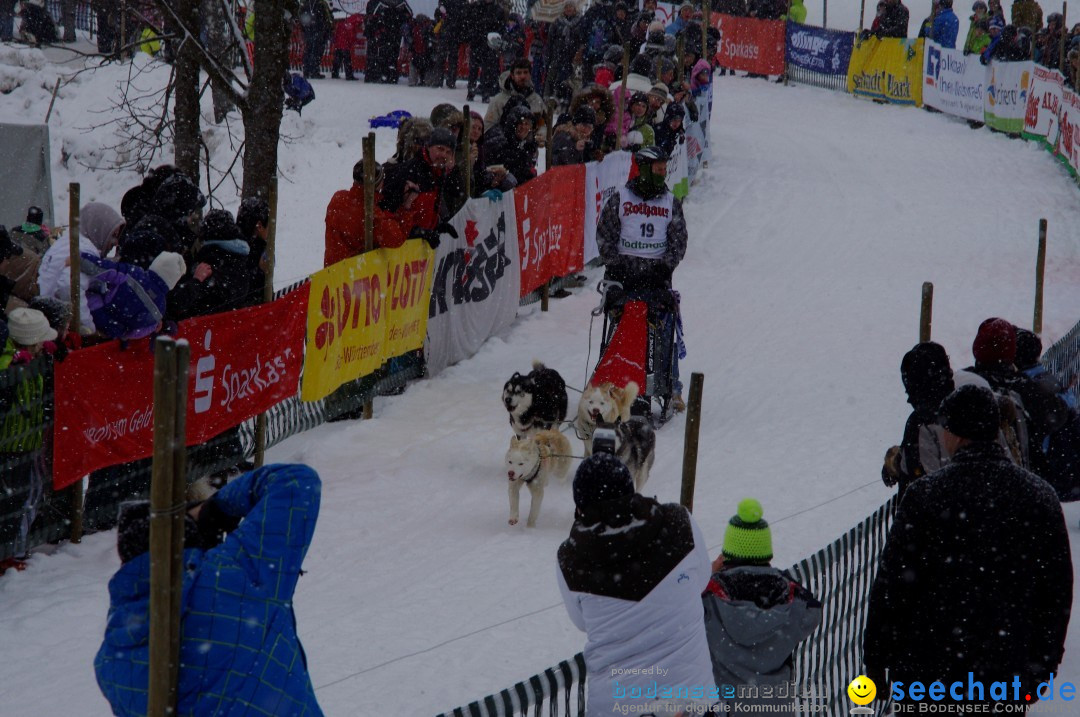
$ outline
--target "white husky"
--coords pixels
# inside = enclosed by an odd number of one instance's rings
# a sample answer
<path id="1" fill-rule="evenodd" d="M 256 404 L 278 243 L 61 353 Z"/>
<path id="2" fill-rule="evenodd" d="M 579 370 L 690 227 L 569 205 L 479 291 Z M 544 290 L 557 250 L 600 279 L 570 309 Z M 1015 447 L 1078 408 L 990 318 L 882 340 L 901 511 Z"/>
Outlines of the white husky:
<path id="1" fill-rule="evenodd" d="M 544 489 L 550 477 L 565 482 L 571 463 L 569 440 L 559 431 L 544 429 L 524 438 L 511 438 L 510 447 L 506 454 L 507 473 L 509 481 L 510 525 L 516 525 L 519 521 L 519 496 L 522 485 L 528 486 L 531 496 L 531 503 L 526 525 L 534 528 L 542 501 Z"/>
<path id="2" fill-rule="evenodd" d="M 575 431 L 585 444 L 585 456 L 592 456 L 592 438 L 598 422 L 602 422 L 614 424 L 617 420 L 627 421 L 630 417 L 630 410 L 639 392 L 639 385 L 631 380 L 624 389 L 607 382 L 596 385 L 589 384 L 582 394 L 578 407 L 578 414 L 574 423 Z"/>

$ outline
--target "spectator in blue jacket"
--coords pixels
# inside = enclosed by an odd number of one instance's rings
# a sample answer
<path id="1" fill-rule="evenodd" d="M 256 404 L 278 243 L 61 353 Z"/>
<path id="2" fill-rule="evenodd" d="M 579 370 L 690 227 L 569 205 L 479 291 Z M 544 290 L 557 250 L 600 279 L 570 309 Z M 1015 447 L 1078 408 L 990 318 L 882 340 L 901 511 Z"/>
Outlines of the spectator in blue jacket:
<path id="1" fill-rule="evenodd" d="M 933 41 L 945 48 L 955 49 L 959 26 L 958 19 L 953 9 L 953 0 L 940 0 L 940 9 L 933 21 L 931 37 Z"/>
<path id="2" fill-rule="evenodd" d="M 185 518 L 178 715 L 277 715 L 292 717 L 321 717 L 297 631 L 292 601 L 301 566 L 313 534 L 320 504 L 321 481 L 313 470 L 303 465 L 270 465 L 238 477 L 207 501 L 190 510 Z M 110 606 L 105 638 L 95 660 L 96 679 L 116 716 L 147 714 L 150 571 L 149 538 L 149 504 L 144 502 L 122 504 L 118 528 L 118 545 L 122 566 L 109 582 Z"/>

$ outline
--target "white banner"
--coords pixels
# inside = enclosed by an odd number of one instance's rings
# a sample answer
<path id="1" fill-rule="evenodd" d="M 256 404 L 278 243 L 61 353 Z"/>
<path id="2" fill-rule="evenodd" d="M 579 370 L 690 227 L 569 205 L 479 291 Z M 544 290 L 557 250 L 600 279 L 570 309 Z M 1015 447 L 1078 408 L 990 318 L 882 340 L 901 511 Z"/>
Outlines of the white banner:
<path id="1" fill-rule="evenodd" d="M 984 121 L 984 101 L 989 70 L 979 62 L 979 56 L 975 54 L 965 55 L 959 50 L 944 48 L 936 43 L 927 41 L 924 52 L 923 104 L 950 114 L 971 120 Z"/>
<path id="2" fill-rule="evenodd" d="M 667 165 L 666 185 L 675 197 L 681 200 L 686 198 L 689 188 L 688 166 L 686 141 L 677 142 Z"/>
<path id="3" fill-rule="evenodd" d="M 1058 150 L 1059 154 L 1066 160 L 1068 165 L 1074 172 L 1080 169 L 1080 96 L 1069 90 L 1063 90 L 1060 117 L 1060 132 Z"/>
<path id="4" fill-rule="evenodd" d="M 586 264 L 599 256 L 596 240 L 596 230 L 603 205 L 628 179 L 632 162 L 631 154 L 626 151 L 610 152 L 601 162 L 590 162 L 586 164 L 586 192 L 584 234 L 584 260 Z"/>
<path id="5" fill-rule="evenodd" d="M 990 65 L 990 75 L 985 93 L 984 120 L 990 128 L 1012 134 L 1020 134 L 1024 127 L 1024 119 L 1034 66 L 1032 61 L 1006 62 L 992 61 Z"/>
<path id="6" fill-rule="evenodd" d="M 515 320 L 520 296 L 520 275 L 518 241 L 513 196 L 512 191 L 495 203 L 485 198 L 469 200 L 450 222 L 459 234 L 456 240 L 444 234 L 437 250 L 425 349 L 428 375 L 435 375 L 446 367 L 473 355 L 488 338 L 509 326 Z"/>
<path id="7" fill-rule="evenodd" d="M 1035 65 L 1032 80 L 1032 84 L 1027 103 L 1023 134 L 1024 138 L 1044 140 L 1051 148 L 1056 147 L 1059 131 L 1059 116 L 1064 88 L 1064 77 L 1059 71 Z"/>
<path id="8" fill-rule="evenodd" d="M 712 98 L 712 85 L 695 98 L 698 112 L 698 120 L 694 122 L 687 122 L 685 131 L 688 167 L 688 173 L 690 180 L 694 180 L 702 163 L 710 160 L 711 150 L 709 146 L 709 119 L 711 114 Z"/>

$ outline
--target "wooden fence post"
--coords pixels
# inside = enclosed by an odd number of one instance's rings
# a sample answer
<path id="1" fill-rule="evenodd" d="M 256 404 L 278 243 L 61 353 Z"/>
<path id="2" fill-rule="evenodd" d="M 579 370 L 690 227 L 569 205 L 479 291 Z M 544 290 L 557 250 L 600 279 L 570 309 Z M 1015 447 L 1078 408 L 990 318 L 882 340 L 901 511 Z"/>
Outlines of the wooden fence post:
<path id="1" fill-rule="evenodd" d="M 175 713 L 179 654 L 180 607 L 186 458 L 184 434 L 185 424 L 187 363 L 190 354 L 186 342 L 177 342 L 165 335 L 155 340 L 154 395 L 154 450 L 152 468 L 150 519 L 150 621 L 147 714 L 157 717 Z"/>
<path id="2" fill-rule="evenodd" d="M 473 164 L 471 154 L 471 130 L 472 122 L 470 105 L 465 104 L 462 110 L 464 118 L 461 141 L 463 147 L 464 163 L 464 178 L 466 199 L 472 198 Z"/>
<path id="3" fill-rule="evenodd" d="M 271 180 L 268 198 L 268 218 L 265 253 L 267 258 L 266 262 L 265 281 L 262 299 L 263 303 L 271 303 L 274 298 L 274 275 L 276 264 L 276 218 L 278 203 L 278 179 L 275 175 Z M 264 465 L 267 439 L 267 413 L 261 413 L 256 417 L 255 432 L 255 451 L 253 461 L 256 468 Z"/>
<path id="4" fill-rule="evenodd" d="M 81 263 L 79 246 L 81 199 L 81 185 L 77 183 L 69 183 L 69 268 L 70 292 L 69 296 L 72 314 L 70 329 L 81 335 Z M 69 538 L 72 543 L 80 543 L 84 530 L 84 479 L 80 478 L 70 486 L 70 527 Z"/>
<path id="5" fill-rule="evenodd" d="M 930 282 L 924 282 L 922 286 L 922 293 L 920 319 L 919 338 L 920 344 L 931 340 L 933 302 L 933 284 Z"/>
<path id="6" fill-rule="evenodd" d="M 1043 322 L 1044 279 L 1047 235 L 1047 220 L 1043 217 L 1039 222 L 1038 251 L 1037 255 L 1034 314 L 1032 331 L 1037 335 L 1042 334 Z"/>
<path id="7" fill-rule="evenodd" d="M 370 131 L 363 141 L 364 197 L 364 231 L 365 251 L 371 251 L 375 248 L 373 232 L 374 226 L 375 161 L 375 133 Z M 363 406 L 363 419 L 367 420 L 373 418 L 373 399 L 368 399 Z"/>
<path id="8" fill-rule="evenodd" d="M 694 372 L 691 377 L 684 442 L 683 471 L 680 498 L 680 503 L 692 513 L 693 507 L 693 501 L 696 482 L 696 470 L 698 451 L 703 385 L 704 377 L 702 373 Z"/>
<path id="9" fill-rule="evenodd" d="M 622 149 L 624 114 L 628 105 L 626 95 L 629 70 L 629 51 L 628 47 L 624 46 L 622 64 L 621 92 L 617 106 L 616 145 L 615 150 L 617 151 Z"/>

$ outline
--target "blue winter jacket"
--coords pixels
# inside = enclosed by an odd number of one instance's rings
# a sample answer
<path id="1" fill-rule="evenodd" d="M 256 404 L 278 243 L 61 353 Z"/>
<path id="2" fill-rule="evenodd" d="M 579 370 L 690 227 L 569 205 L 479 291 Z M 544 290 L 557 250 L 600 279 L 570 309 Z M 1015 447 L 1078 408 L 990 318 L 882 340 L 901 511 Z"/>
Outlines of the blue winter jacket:
<path id="1" fill-rule="evenodd" d="M 185 568 L 182 591 L 181 657 L 178 690 L 178 715 L 196 717 L 253 715 L 283 717 L 321 717 L 308 673 L 304 652 L 297 635 L 292 600 L 301 565 L 314 531 L 320 500 L 321 485 L 316 472 L 302 465 L 269 465 L 239 477 L 219 491 L 216 500 L 224 512 L 244 519 L 222 544 L 210 550 L 184 549 Z M 125 563 L 109 582 L 110 608 L 104 641 L 94 661 L 100 687 L 116 716 L 146 715 L 147 703 L 149 623 L 149 554 L 144 554 Z"/>
<path id="2" fill-rule="evenodd" d="M 945 48 L 951 49 L 955 49 L 959 25 L 957 16 L 951 8 L 942 8 L 934 20 L 931 35 L 933 40 Z"/>

